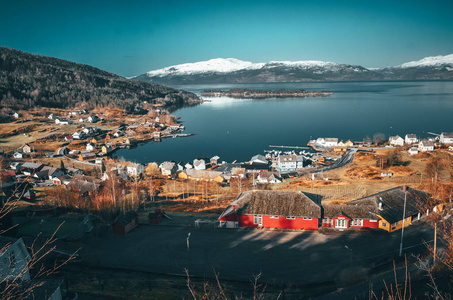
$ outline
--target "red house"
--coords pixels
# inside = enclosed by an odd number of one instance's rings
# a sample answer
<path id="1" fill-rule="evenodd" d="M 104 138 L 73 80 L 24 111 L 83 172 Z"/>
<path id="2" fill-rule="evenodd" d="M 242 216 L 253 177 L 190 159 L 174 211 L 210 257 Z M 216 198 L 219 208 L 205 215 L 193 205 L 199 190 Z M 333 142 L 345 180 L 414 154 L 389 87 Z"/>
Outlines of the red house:
<path id="1" fill-rule="evenodd" d="M 123 235 L 127 234 L 129 232 L 136 227 L 137 227 L 138 223 L 138 216 L 136 212 L 130 211 L 129 213 L 123 214 L 118 217 L 116 221 L 113 225 L 113 230 L 114 234 Z"/>
<path id="2" fill-rule="evenodd" d="M 322 212 L 321 205 L 321 196 L 313 194 L 296 191 L 248 191 L 240 194 L 233 202 L 219 217 L 220 226 L 229 228 L 246 227 L 268 228 L 291 229 L 304 229 L 317 230 L 321 223 Z"/>
<path id="3" fill-rule="evenodd" d="M 375 207 L 371 205 L 323 205 L 324 212 L 323 215 L 322 227 L 329 227 L 339 229 L 346 229 L 354 227 L 357 228 L 379 228 L 379 219 L 374 213 Z"/>

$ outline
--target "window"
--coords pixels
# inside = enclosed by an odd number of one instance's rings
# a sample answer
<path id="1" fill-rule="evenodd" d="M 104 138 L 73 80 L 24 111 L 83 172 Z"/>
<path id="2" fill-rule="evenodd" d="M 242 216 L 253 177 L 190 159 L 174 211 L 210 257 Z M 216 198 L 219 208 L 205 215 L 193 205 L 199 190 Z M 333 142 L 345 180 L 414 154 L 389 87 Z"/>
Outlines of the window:
<path id="1" fill-rule="evenodd" d="M 288 219 L 294 220 L 296 218 L 293 216 L 289 216 L 285 218 Z"/>
<path id="2" fill-rule="evenodd" d="M 312 218 L 304 217 L 302 218 L 305 220 L 312 220 Z"/>
<path id="3" fill-rule="evenodd" d="M 254 224 L 258 224 L 258 216 L 256 215 L 254 215 Z"/>
<path id="4" fill-rule="evenodd" d="M 258 225 L 262 225 L 262 215 L 258 215 Z"/>

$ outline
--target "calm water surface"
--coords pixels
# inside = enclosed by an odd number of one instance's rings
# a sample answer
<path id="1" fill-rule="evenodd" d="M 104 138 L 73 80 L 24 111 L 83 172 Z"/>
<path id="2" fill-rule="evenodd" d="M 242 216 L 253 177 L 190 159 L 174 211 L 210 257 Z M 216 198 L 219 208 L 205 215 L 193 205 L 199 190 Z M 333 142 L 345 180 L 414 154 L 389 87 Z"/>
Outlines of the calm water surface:
<path id="1" fill-rule="evenodd" d="M 366 135 L 371 137 L 376 133 L 383 133 L 387 136 L 398 134 L 403 137 L 407 133 L 414 133 L 423 138 L 429 136 L 428 132 L 453 131 L 453 81 L 403 81 L 387 82 L 340 82 L 257 84 L 201 85 L 180 86 L 176 87 L 197 93 L 205 89 L 251 88 L 256 89 L 304 89 L 312 91 L 332 91 L 334 95 L 324 98 L 280 99 L 257 100 L 222 98 L 204 98 L 211 101 L 195 107 L 181 109 L 172 113 L 180 118 L 186 128 L 185 133 L 195 133 L 193 137 L 163 139 L 161 143 L 150 142 L 134 149 L 118 151 L 116 155 L 132 161 L 144 163 L 169 160 L 187 162 L 199 157 L 210 157 L 217 155 L 223 160 L 230 162 L 234 160 L 242 161 L 249 160 L 254 154 L 262 154 L 272 145 L 305 146 L 310 139 L 320 137 L 337 137 L 344 140 L 351 139 L 360 142 Z"/>

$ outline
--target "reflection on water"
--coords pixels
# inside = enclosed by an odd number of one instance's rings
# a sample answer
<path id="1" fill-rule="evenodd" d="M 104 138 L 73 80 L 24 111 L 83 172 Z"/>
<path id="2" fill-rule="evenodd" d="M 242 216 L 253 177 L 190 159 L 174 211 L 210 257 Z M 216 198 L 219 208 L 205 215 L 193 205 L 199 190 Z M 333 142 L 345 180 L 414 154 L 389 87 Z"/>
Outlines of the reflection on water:
<path id="1" fill-rule="evenodd" d="M 239 88 L 262 89 L 303 89 L 317 91 L 331 91 L 335 93 L 331 97 L 271 99 L 264 100 L 234 99 L 223 97 L 205 98 L 210 101 L 197 106 L 177 110 L 173 114 L 180 117 L 186 128 L 185 132 L 198 134 L 187 138 L 165 139 L 160 143 L 151 143 L 128 150 L 121 150 L 116 154 L 130 160 L 145 163 L 152 161 L 170 160 L 187 162 L 199 157 L 211 157 L 218 154 L 221 160 L 231 161 L 236 160 L 245 161 L 273 145 L 305 146 L 311 138 L 321 137 L 337 137 L 344 140 L 360 140 L 379 132 L 387 136 L 399 134 L 414 133 L 421 137 L 427 137 L 429 132 L 453 131 L 453 124 L 451 117 L 453 110 L 453 81 L 398 81 L 394 82 L 323 82 L 271 84 L 243 84 L 182 86 L 178 87 L 197 93 L 205 89 L 224 89 Z"/>

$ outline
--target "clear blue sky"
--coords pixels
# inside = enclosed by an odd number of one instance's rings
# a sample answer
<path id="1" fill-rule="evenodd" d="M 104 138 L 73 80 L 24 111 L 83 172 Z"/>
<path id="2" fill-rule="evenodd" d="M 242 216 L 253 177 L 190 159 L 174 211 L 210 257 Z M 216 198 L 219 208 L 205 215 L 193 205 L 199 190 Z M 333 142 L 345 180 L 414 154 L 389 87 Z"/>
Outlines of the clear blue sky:
<path id="1" fill-rule="evenodd" d="M 134 76 L 156 69 L 176 64 L 219 58 L 231 57 L 254 62 L 265 62 L 273 60 L 319 60 L 361 65 L 367 67 L 382 67 L 395 65 L 429 56 L 453 54 L 453 1 L 380 1 L 376 0 L 342 1 L 338 0 L 288 1 L 214 1 L 171 1 L 120 1 L 112 0 L 106 1 L 60 0 L 56 1 L 36 0 L 0 0 L 0 45 L 25 51 L 91 65 L 124 76 Z"/>

